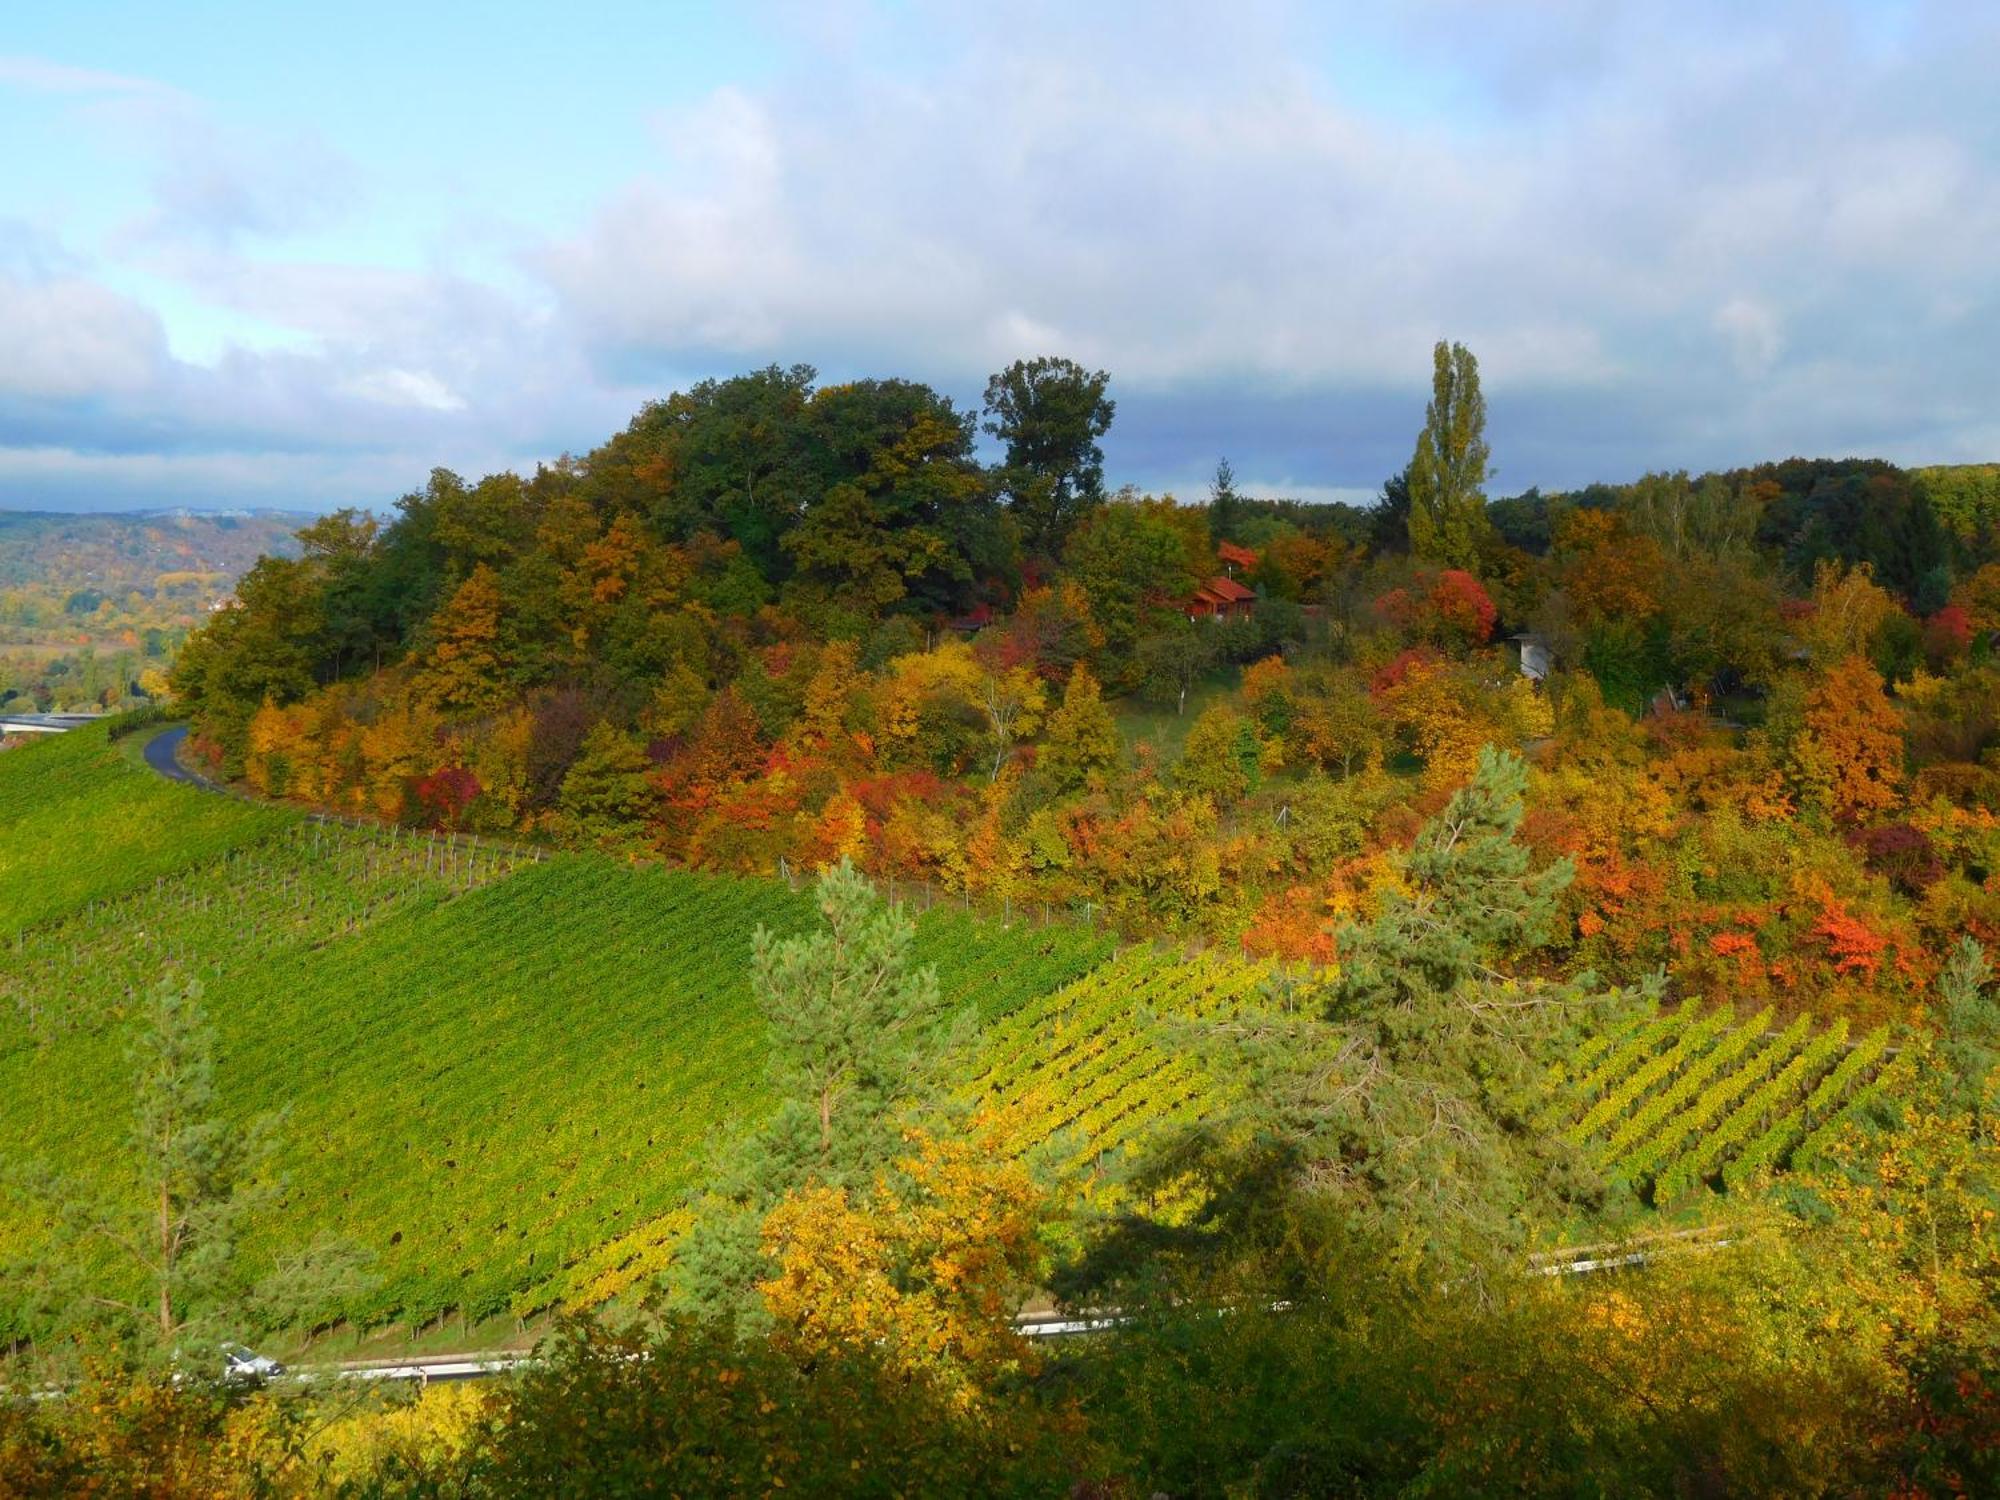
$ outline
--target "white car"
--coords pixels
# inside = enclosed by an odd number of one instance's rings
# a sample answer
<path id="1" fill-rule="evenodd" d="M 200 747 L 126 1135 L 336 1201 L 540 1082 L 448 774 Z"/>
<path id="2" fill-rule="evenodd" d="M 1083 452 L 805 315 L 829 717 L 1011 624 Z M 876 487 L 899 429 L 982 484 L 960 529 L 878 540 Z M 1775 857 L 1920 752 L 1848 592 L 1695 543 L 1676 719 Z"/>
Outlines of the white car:
<path id="1" fill-rule="evenodd" d="M 241 1344 L 225 1343 L 219 1347 L 223 1363 L 222 1377 L 225 1383 L 234 1384 L 266 1381 L 283 1373 L 283 1366 L 276 1361 L 256 1353 Z"/>
<path id="2" fill-rule="evenodd" d="M 223 1384 L 234 1386 L 258 1384 L 283 1374 L 284 1366 L 237 1343 L 223 1343 L 217 1347 L 219 1367 L 196 1368 L 207 1363 L 192 1358 L 182 1351 L 176 1350 L 173 1357 L 172 1383 L 176 1386 L 217 1377 Z"/>

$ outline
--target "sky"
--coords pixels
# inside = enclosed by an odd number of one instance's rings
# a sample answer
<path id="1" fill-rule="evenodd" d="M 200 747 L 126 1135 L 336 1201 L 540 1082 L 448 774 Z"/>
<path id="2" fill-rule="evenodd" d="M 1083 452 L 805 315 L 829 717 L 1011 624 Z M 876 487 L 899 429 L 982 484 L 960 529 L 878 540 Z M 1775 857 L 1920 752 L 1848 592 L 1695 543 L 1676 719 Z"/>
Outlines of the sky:
<path id="1" fill-rule="evenodd" d="M 1195 496 L 1225 455 L 1249 492 L 1363 501 L 1407 461 L 1424 411 L 1433 341 L 1459 339 L 1480 357 L 1497 494 L 1811 454 L 1943 463 L 2000 459 L 2000 5 L 1846 0 L 1618 4 L 1618 0 L 963 4 L 846 0 L 538 5 L 10 0 L 0 36 L 0 508 L 386 508 L 440 464 L 471 476 L 587 451 L 671 389 L 775 362 L 813 364 L 824 379 L 915 377 L 976 410 L 988 374 L 1016 358 L 1059 353 L 1109 371 L 1119 412 L 1106 446 L 1110 480 Z"/>

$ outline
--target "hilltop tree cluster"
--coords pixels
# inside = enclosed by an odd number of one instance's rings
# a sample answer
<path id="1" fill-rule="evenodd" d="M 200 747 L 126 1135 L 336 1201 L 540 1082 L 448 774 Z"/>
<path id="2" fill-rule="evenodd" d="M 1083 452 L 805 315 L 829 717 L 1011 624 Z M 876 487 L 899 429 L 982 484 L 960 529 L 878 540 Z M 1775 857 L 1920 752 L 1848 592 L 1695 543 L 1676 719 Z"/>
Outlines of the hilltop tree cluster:
<path id="1" fill-rule="evenodd" d="M 1115 413 L 1106 377 L 1061 360 L 1028 361 L 993 377 L 984 409 L 1000 461 L 978 461 L 975 417 L 927 387 L 893 379 L 820 387 L 808 368 L 772 368 L 669 396 L 587 456 L 469 483 L 441 470 L 387 522 L 344 511 L 300 532 L 301 556 L 265 559 L 181 656 L 174 680 L 212 764 L 260 792 L 431 827 L 534 835 L 734 872 L 839 862 L 973 902 L 1086 912 L 1131 931 L 1194 931 L 1288 958 L 1331 959 L 1342 923 L 1372 914 L 1395 884 L 1389 854 L 1468 777 L 1482 746 L 1520 749 L 1531 763 L 1524 834 L 1541 859 L 1575 865 L 1553 928 L 1554 954 L 1630 982 L 1664 962 L 1716 995 L 1874 1015 L 1913 1005 L 1951 937 L 1999 935 L 2000 493 L 1985 470 L 1903 471 L 1876 461 L 1809 461 L 1493 500 L 1477 363 L 1463 347 L 1439 345 L 1430 405 L 1410 462 L 1373 511 L 1247 498 L 1226 461 L 1203 504 L 1106 489 L 1100 443 Z"/>

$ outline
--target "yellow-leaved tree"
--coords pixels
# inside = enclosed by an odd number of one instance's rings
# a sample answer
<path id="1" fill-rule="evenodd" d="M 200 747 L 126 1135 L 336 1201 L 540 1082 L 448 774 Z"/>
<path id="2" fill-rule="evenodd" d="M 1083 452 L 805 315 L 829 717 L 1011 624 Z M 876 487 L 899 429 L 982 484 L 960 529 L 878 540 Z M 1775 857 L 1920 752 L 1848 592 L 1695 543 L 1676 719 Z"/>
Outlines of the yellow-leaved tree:
<path id="1" fill-rule="evenodd" d="M 1027 1171 L 1005 1151 L 997 1130 L 972 1138 L 910 1134 L 911 1153 L 865 1192 L 818 1184 L 798 1188 L 779 1202 L 763 1221 L 763 1248 L 776 1272 L 758 1285 L 779 1345 L 801 1359 L 870 1351 L 916 1378 L 932 1382 L 957 1407 L 979 1406 L 998 1380 L 1032 1368 L 1035 1352 L 1011 1321 L 1043 1270 L 1042 1229 L 1049 1219 L 1045 1197 Z"/>
<path id="2" fill-rule="evenodd" d="M 479 711 L 497 706 L 506 696 L 499 626 L 503 600 L 497 575 L 483 563 L 475 568 L 432 620 L 432 641 L 415 678 L 415 692 L 426 706 L 446 712 Z"/>
<path id="3" fill-rule="evenodd" d="M 1120 739 L 1115 721 L 1102 699 L 1100 684 L 1087 665 L 1078 662 L 1071 673 L 1061 704 L 1049 715 L 1038 763 L 1063 790 L 1071 790 L 1103 777 L 1116 768 L 1120 757 Z"/>

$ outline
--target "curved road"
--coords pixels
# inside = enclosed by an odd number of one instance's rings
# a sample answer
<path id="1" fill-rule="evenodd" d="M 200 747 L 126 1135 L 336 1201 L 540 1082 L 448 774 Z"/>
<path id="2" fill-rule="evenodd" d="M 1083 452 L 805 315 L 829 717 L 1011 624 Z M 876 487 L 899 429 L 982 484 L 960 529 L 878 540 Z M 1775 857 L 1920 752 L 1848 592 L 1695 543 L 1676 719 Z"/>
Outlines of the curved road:
<path id="1" fill-rule="evenodd" d="M 158 773 L 171 779 L 206 788 L 214 785 L 205 778 L 183 766 L 177 759 L 178 751 L 188 732 L 187 726 L 182 725 L 165 730 L 151 738 L 144 747 L 143 753 L 146 763 Z"/>

